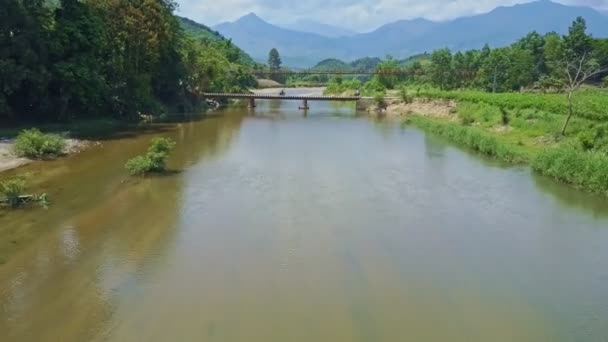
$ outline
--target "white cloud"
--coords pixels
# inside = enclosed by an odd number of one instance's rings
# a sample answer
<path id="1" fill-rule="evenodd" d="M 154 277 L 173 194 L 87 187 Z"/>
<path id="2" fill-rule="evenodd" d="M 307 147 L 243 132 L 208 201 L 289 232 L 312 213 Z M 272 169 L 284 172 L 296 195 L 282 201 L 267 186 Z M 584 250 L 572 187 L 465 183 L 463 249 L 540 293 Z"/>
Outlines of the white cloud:
<path id="1" fill-rule="evenodd" d="M 213 25 L 226 21 L 232 21 L 252 11 L 271 23 L 280 24 L 294 23 L 300 19 L 310 19 L 329 24 L 346 27 L 358 31 L 367 31 L 391 21 L 421 17 L 434 20 L 446 20 L 461 16 L 472 15 L 487 12 L 498 6 L 506 6 L 534 1 L 532 0 L 217 0 L 213 1 L 203 0 L 177 0 L 180 4 L 179 14 L 208 25 Z M 564 4 L 594 7 L 599 10 L 608 10 L 608 0 L 555 0 Z"/>

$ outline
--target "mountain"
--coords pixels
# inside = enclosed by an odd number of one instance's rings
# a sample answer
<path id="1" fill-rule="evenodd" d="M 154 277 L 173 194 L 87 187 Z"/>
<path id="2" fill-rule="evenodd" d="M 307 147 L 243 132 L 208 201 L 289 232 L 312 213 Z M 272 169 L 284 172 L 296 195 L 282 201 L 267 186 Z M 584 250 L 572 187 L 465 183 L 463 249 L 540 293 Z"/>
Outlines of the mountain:
<path id="1" fill-rule="evenodd" d="M 212 28 L 230 38 L 239 46 L 249 53 L 255 59 L 261 62 L 266 62 L 270 49 L 275 48 L 279 50 L 284 65 L 295 67 L 302 66 L 309 66 L 320 59 L 331 56 L 342 57 L 344 52 L 339 48 L 335 46 L 333 39 L 312 33 L 303 32 L 282 28 L 266 22 L 253 13 L 251 13 L 231 23 L 222 23 Z"/>
<path id="2" fill-rule="evenodd" d="M 356 32 L 348 29 L 336 26 L 326 24 L 311 20 L 302 19 L 293 24 L 286 26 L 287 29 L 303 32 L 309 33 L 313 33 L 322 36 L 332 38 L 343 37 L 356 35 Z"/>
<path id="3" fill-rule="evenodd" d="M 567 6 L 545 0 L 535 2 L 507 7 L 499 7 L 486 14 L 471 17 L 459 18 L 436 27 L 430 34 L 414 42 L 419 47 L 416 52 L 431 50 L 437 47 L 448 47 L 455 50 L 478 48 L 487 43 L 493 46 L 502 46 L 510 44 L 530 32 L 534 30 L 540 33 L 545 33 L 553 31 L 563 34 L 567 33 L 568 27 L 576 17 L 580 16 L 586 18 L 588 30 L 597 37 L 608 37 L 608 17 L 591 8 Z"/>
<path id="4" fill-rule="evenodd" d="M 555 32 L 566 33 L 568 27 L 577 16 L 582 16 L 587 20 L 588 30 L 596 37 L 608 37 L 608 16 L 588 7 L 567 6 L 546 0 L 506 7 L 498 7 L 488 13 L 441 22 L 435 22 L 423 19 L 403 20 L 387 24 L 371 32 L 344 37 L 332 38 L 317 34 L 282 28 L 268 23 L 251 13 L 232 23 L 223 23 L 213 28 L 231 39 L 256 59 L 265 62 L 269 49 L 278 48 L 285 65 L 295 67 L 309 67 L 319 60 L 333 58 L 349 61 L 366 56 L 376 56 L 383 57 L 388 54 L 398 59 L 444 47 L 448 47 L 454 50 L 480 48 L 487 43 L 495 47 L 508 45 L 534 30 L 540 33 Z"/>

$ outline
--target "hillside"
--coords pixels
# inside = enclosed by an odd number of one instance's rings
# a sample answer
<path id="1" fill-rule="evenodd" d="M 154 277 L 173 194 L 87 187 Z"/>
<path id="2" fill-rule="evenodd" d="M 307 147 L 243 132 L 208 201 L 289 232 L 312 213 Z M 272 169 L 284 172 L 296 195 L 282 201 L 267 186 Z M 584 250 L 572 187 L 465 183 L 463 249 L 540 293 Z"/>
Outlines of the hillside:
<path id="1" fill-rule="evenodd" d="M 213 30 L 207 26 L 186 18 L 177 16 L 178 19 L 182 28 L 186 34 L 196 39 L 203 39 L 208 40 L 217 44 L 224 44 L 225 49 L 230 49 L 237 56 L 236 58 L 240 64 L 249 65 L 255 64 L 253 58 L 248 54 L 218 32 Z"/>
<path id="2" fill-rule="evenodd" d="M 505 46 L 533 30 L 540 33 L 555 32 L 566 33 L 567 28 L 574 18 L 581 16 L 587 20 L 589 32 L 598 37 L 608 37 L 608 16 L 588 7 L 568 6 L 544 0 L 525 4 L 508 7 L 499 7 L 487 13 L 443 22 L 435 22 L 423 19 L 403 20 L 387 24 L 371 32 L 338 38 L 331 38 L 316 34 L 282 28 L 266 22 L 252 13 L 234 22 L 217 25 L 213 28 L 231 39 L 257 60 L 264 61 L 270 48 L 278 48 L 285 65 L 297 67 L 310 67 L 320 60 L 328 58 L 337 58 L 343 60 L 352 60 L 366 56 L 384 57 L 387 53 L 399 59 L 444 47 L 448 47 L 454 50 L 481 48 L 486 42 L 492 46 Z"/>

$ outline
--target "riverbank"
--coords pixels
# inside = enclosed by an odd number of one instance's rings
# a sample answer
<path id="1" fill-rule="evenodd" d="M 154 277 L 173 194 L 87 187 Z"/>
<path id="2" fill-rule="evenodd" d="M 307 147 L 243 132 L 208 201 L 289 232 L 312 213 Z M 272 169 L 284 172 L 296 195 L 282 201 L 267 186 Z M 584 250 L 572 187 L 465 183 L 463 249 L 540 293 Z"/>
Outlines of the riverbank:
<path id="1" fill-rule="evenodd" d="M 437 91 L 434 96 L 412 97 L 406 104 L 401 100 L 389 100 L 382 107 L 374 106 L 368 111 L 374 115 L 395 118 L 403 118 L 404 122 L 424 130 L 444 137 L 451 141 L 491 157 L 510 163 L 521 163 L 529 165 L 537 172 L 585 191 L 608 196 L 608 139 L 604 112 L 600 109 L 572 118 L 566 136 L 560 133 L 566 116 L 545 109 L 558 108 L 553 101 L 562 99 L 553 95 L 536 94 L 537 102 L 521 101 L 529 98 L 530 94 L 496 94 L 484 95 L 486 99 L 473 102 L 462 94 L 441 97 Z M 587 106 L 593 102 L 583 96 Z"/>

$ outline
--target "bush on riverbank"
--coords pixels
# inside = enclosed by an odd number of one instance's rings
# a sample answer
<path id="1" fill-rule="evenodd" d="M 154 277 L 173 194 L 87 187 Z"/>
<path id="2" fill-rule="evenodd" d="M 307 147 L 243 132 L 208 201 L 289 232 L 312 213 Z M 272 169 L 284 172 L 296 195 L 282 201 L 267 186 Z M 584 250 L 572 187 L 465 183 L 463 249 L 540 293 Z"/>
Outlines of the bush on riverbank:
<path id="1" fill-rule="evenodd" d="M 131 175 L 143 175 L 147 173 L 155 173 L 164 172 L 166 169 L 166 163 L 169 157 L 171 150 L 175 147 L 175 142 L 168 138 L 154 138 L 146 154 L 145 155 L 137 156 L 129 160 L 125 165 L 125 167 Z"/>
<path id="2" fill-rule="evenodd" d="M 37 129 L 30 129 L 28 130 L 24 130 L 20 132 L 16 139 L 14 147 L 14 151 L 18 156 L 32 158 L 55 157 L 63 153 L 64 149 L 66 146 L 66 142 L 64 138 L 56 134 L 45 134 Z"/>

